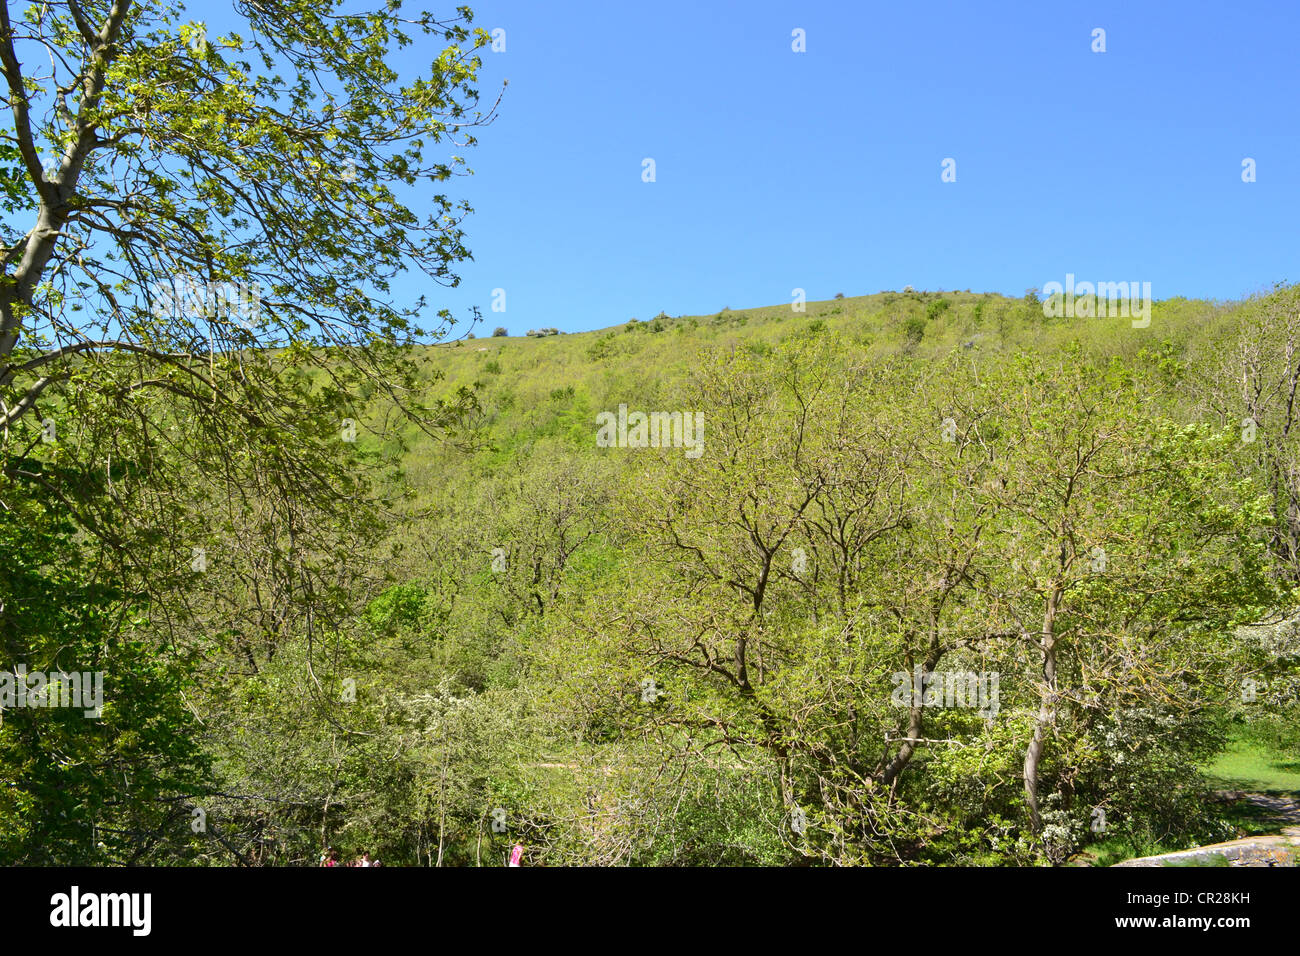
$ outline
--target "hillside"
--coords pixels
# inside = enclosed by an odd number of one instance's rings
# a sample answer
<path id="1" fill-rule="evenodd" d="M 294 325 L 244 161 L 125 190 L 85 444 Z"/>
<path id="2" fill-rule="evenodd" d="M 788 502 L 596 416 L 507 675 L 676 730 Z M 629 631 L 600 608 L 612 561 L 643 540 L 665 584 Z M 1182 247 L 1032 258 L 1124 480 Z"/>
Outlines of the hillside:
<path id="1" fill-rule="evenodd" d="M 549 404 L 572 405 L 574 396 L 550 394 L 555 387 L 572 388 L 595 409 L 616 388 L 648 399 L 663 382 L 685 378 L 692 363 L 711 350 L 745 350 L 761 356 L 785 341 L 822 335 L 851 345 L 863 361 L 934 361 L 963 349 L 977 363 L 1024 348 L 1047 353 L 1076 343 L 1091 355 L 1133 358 L 1144 348 L 1173 348 L 1179 355 L 1211 346 L 1228 326 L 1231 305 L 1181 299 L 1155 302 L 1151 328 L 1133 329 L 1125 318 L 1045 319 L 1040 304 L 993 294 L 923 291 L 872 295 L 806 303 L 802 314 L 785 305 L 735 310 L 727 309 L 708 315 L 635 319 L 594 331 L 537 338 L 527 336 L 462 338 L 428 348 L 427 367 L 441 375 L 449 387 L 481 383 L 487 396 L 505 397 L 507 412 L 516 402 L 538 413 Z M 508 417 L 511 433 L 527 427 L 524 419 Z"/>
<path id="2" fill-rule="evenodd" d="M 1078 858 L 1113 860 L 1235 838 L 1252 825 L 1214 799 L 1216 754 L 1280 766 L 1296 741 L 1297 659 L 1239 634 L 1295 608 L 1300 528 L 1293 506 L 1297 432 L 1290 427 L 1300 316 L 1295 288 L 1240 303 L 1157 302 L 1145 328 L 1125 318 L 1051 319 L 1037 300 L 956 292 L 896 293 L 624 323 L 584 334 L 469 339 L 403 349 L 415 376 L 346 391 L 341 354 L 280 352 L 268 357 L 301 407 L 281 406 L 231 462 L 295 454 L 297 489 L 244 482 L 237 498 L 219 498 L 180 451 L 207 440 L 245 440 L 222 421 L 159 411 L 176 485 L 135 481 L 147 462 L 127 458 L 104 475 L 127 539 L 180 569 L 169 574 L 116 572 L 137 589 L 103 599 L 134 616 L 132 653 L 161 655 L 152 679 L 184 691 L 134 691 L 186 745 L 158 769 L 158 787 L 187 774 L 189 796 L 159 819 L 160 833 L 200 810 L 222 838 L 160 838 L 143 858 L 204 863 L 312 863 L 323 845 L 368 848 L 387 864 L 491 864 L 522 842 L 529 864 L 1033 864 Z M 5 598 L 75 608 L 71 583 L 35 568 Z M 61 438 L 50 465 L 104 454 L 94 429 Z M 101 778 L 51 770 L 31 791 L 95 791 Z M 73 619 L 56 618 L 44 640 L 99 640 Z M 39 520 L 31 526 L 70 557 L 88 545 Z M 12 837 L 10 855 L 48 859 L 50 839 Z M 74 856 L 109 859 L 135 845 L 129 837 Z M 401 411 L 416 399 L 435 409 L 434 429 Z M 4 545 L 17 555 L 34 547 L 20 535 Z"/>
<path id="3" fill-rule="evenodd" d="M 1237 306 L 1180 300 L 1156 303 L 1150 328 L 1134 329 L 1128 319 L 1051 320 L 1037 303 L 991 295 L 916 292 L 808 303 L 803 315 L 785 305 L 629 323 L 577 335 L 472 339 L 426 348 L 422 361 L 440 389 L 475 386 L 479 406 L 450 443 L 407 431 L 408 448 L 374 446 L 401 469 L 402 516 L 380 545 L 369 620 L 388 636 L 368 648 L 368 671 L 386 687 L 454 693 L 489 708 L 508 756 L 466 753 L 465 825 L 486 838 L 476 785 L 526 805 L 524 832 L 567 860 L 687 862 L 724 852 L 698 828 L 722 826 L 736 862 L 776 861 L 792 853 L 875 859 L 871 838 L 850 852 L 843 827 L 890 804 L 892 840 L 921 838 L 913 852 L 930 861 L 1028 860 L 1033 854 L 1016 820 L 1026 742 L 1037 717 L 1044 644 L 1016 630 L 1038 631 L 1045 605 L 1071 620 L 1056 674 L 1071 687 L 1047 721 L 1071 727 L 1039 756 L 1052 791 L 1039 810 L 1066 854 L 1087 843 L 1096 807 L 1109 807 L 1109 827 L 1091 833 L 1137 847 L 1178 819 L 1185 843 L 1231 835 L 1195 797 L 1196 763 L 1222 745 L 1233 722 L 1253 716 L 1234 689 L 1252 673 L 1263 685 L 1291 666 L 1217 639 L 1210 655 L 1205 638 L 1283 606 L 1292 577 L 1269 557 L 1267 441 L 1244 443 L 1224 344 L 1265 328 L 1260 317 L 1294 308 L 1291 292 Z M 946 661 L 961 673 L 1001 675 L 999 718 L 975 720 L 952 708 L 898 708 L 897 675 Z M 674 448 L 599 447 L 597 416 L 619 408 L 702 413 L 705 453 L 696 461 Z M 1105 742 L 1120 740 L 1147 763 L 1150 785 L 1119 799 Z M 634 851 L 627 833 L 652 824 L 614 809 L 630 799 L 675 834 Z M 923 807 L 938 798 L 959 832 L 982 827 L 984 849 L 960 849 Z M 1052 485 L 1087 453 L 1101 456 L 1074 476 L 1087 493 L 1063 502 Z M 1215 677 L 1214 693 L 1179 691 L 1187 667 Z M 823 832 L 820 846 L 790 830 L 791 806 Z M 1140 645 L 1142 684 L 1129 684 L 1131 645 Z M 685 773 L 667 805 L 659 774 Z M 991 773 L 1001 788 L 968 790 Z M 552 825 L 576 843 L 550 844 Z M 1276 710 L 1257 714 L 1266 723 L 1288 720 Z M 873 744 L 853 743 L 874 721 Z M 1280 425 L 1259 411 L 1261 433 Z M 986 756 L 968 766 L 967 746 Z"/>

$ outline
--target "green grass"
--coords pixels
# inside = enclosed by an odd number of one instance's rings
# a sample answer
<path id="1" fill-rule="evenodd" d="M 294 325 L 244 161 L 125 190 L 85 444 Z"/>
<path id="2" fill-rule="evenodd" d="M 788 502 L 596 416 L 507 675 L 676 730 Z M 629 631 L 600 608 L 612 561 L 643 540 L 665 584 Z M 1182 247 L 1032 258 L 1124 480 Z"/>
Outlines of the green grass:
<path id="1" fill-rule="evenodd" d="M 1281 754 L 1240 727 L 1231 739 L 1227 749 L 1203 768 L 1209 782 L 1214 788 L 1300 798 L 1300 766 L 1293 755 Z M 1079 859 L 1093 866 L 1106 867 L 1133 858 L 1159 855 L 1188 849 L 1183 845 L 1171 846 L 1135 841 L 1129 836 L 1118 836 L 1090 845 Z M 1240 801 L 1218 805 L 1217 816 L 1235 828 L 1239 837 L 1277 833 L 1279 828 L 1278 820 L 1268 809 Z M 1165 863 L 1166 866 L 1227 866 L 1227 860 L 1220 857 L 1206 862 Z"/>
<path id="2" fill-rule="evenodd" d="M 1227 749 L 1204 768 L 1210 783 L 1217 788 L 1300 798 L 1300 766 L 1293 755 L 1281 754 L 1256 735 L 1252 735 L 1243 728 L 1234 734 Z M 1241 836 L 1251 836 L 1278 832 L 1279 824 L 1275 815 L 1267 809 L 1240 800 L 1223 806 L 1220 817 L 1235 827 Z"/>
<path id="3" fill-rule="evenodd" d="M 1135 841 L 1130 836 L 1115 837 L 1090 845 L 1079 857 L 1090 865 L 1096 867 L 1109 867 L 1126 860 L 1175 852 L 1186 847 L 1168 846 L 1156 843 L 1147 843 Z"/>
<path id="4" fill-rule="evenodd" d="M 1300 765 L 1294 757 L 1278 754 L 1257 743 L 1238 738 L 1232 741 L 1227 749 L 1203 769 L 1213 783 L 1227 789 L 1278 794 L 1292 794 L 1300 792 Z"/>

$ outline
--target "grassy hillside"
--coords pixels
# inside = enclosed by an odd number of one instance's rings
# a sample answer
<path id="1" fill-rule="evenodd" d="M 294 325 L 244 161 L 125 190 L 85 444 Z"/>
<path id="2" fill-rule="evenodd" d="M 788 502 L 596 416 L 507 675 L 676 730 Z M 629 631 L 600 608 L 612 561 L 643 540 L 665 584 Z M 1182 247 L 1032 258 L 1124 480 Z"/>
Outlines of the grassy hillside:
<path id="1" fill-rule="evenodd" d="M 787 305 L 720 311 L 712 314 L 631 320 L 594 331 L 537 338 L 523 336 L 459 339 L 425 349 L 424 365 L 448 392 L 459 386 L 478 386 L 483 410 L 481 424 L 501 449 L 545 437 L 561 437 L 577 445 L 589 444 L 595 432 L 595 414 L 623 403 L 657 408 L 712 353 L 767 355 L 783 343 L 827 339 L 850 347 L 860 362 L 903 363 L 922 369 L 953 357 L 983 366 L 1024 350 L 1048 355 L 1075 344 L 1093 358 L 1116 356 L 1134 362 L 1144 351 L 1152 353 L 1151 363 L 1194 360 L 1213 349 L 1230 328 L 1231 306 L 1183 299 L 1156 302 L 1150 328 L 1134 329 L 1127 318 L 1046 319 L 1038 303 L 994 294 L 907 291 L 806 303 L 802 313 Z M 439 480 L 421 469 L 431 461 L 446 464 L 432 444 L 412 428 L 403 433 L 414 447 L 403 460 L 414 488 Z"/>
<path id="2" fill-rule="evenodd" d="M 906 292 L 690 316 L 655 318 L 573 335 L 469 339 L 425 348 L 420 361 L 435 389 L 474 388 L 479 406 L 449 443 L 410 430 L 373 447 L 398 468 L 399 517 L 374 554 L 384 573 L 367 619 L 383 623 L 365 661 L 380 684 L 456 688 L 495 713 L 510 708 L 511 755 L 468 770 L 454 843 L 493 841 L 486 804 L 522 804 L 525 823 L 510 832 L 553 861 L 787 862 L 793 859 L 896 861 L 938 862 L 1021 862 L 1066 856 L 1093 840 L 1135 846 L 1221 838 L 1230 828 L 1201 794 L 1198 765 L 1224 745 L 1231 721 L 1253 718 L 1235 693 L 1243 674 L 1270 675 L 1295 663 L 1233 646 L 1227 628 L 1289 606 L 1291 579 L 1268 555 L 1270 495 L 1259 444 L 1244 443 L 1222 359 L 1277 298 L 1235 305 L 1178 300 L 1157 303 L 1148 329 L 1121 318 L 1047 319 L 1037 301 L 961 292 Z M 1026 823 L 1021 762 L 1041 701 L 1042 646 L 1031 637 L 1054 584 L 1043 551 L 1071 550 L 1071 566 L 1057 571 L 1073 616 L 1067 692 L 1046 761 L 1039 833 Z M 946 657 L 949 664 L 1002 675 L 1001 714 L 991 722 L 932 707 L 909 728 L 909 710 L 890 706 L 891 675 Z M 702 411 L 706 453 L 695 463 L 675 449 L 598 448 L 597 415 L 618 409 Z M 1087 500 L 1062 506 L 1045 489 L 1093 442 L 1106 449 Z M 1098 548 L 1110 551 L 1111 586 L 1092 570 Z M 758 671 L 736 684 L 741 639 Z M 1138 645 L 1142 679 L 1122 660 Z M 843 736 L 844 719 L 878 729 Z M 970 574 L 958 600 L 947 575 Z M 896 741 L 917 738 L 904 761 Z M 989 477 L 1011 490 L 986 495 Z"/>
<path id="3" fill-rule="evenodd" d="M 321 442 L 301 475 L 318 499 L 245 483 L 239 500 L 217 500 L 196 470 L 169 501 L 127 469 L 108 476 L 129 501 L 141 532 L 180 567 L 130 606 L 138 640 L 166 655 L 185 710 L 167 714 L 198 750 L 183 765 L 192 778 L 147 850 L 121 845 L 158 862 L 314 863 L 322 845 L 367 849 L 390 864 L 496 865 L 520 842 L 529 865 L 1044 864 L 1227 839 L 1245 825 L 1210 795 L 1234 758 L 1290 767 L 1300 654 L 1296 627 L 1242 628 L 1289 615 L 1298 602 L 1297 440 L 1287 399 L 1300 339 L 1298 295 L 1283 289 L 1245 303 L 1159 302 L 1146 329 L 1125 318 L 1050 319 L 1036 300 L 959 292 L 906 292 L 629 322 L 582 334 L 468 339 L 406 349 L 417 377 L 347 392 L 282 354 Z M 703 422 L 698 455 L 670 440 L 657 447 L 601 440 L 600 420 L 621 408 Z M 448 398 L 437 431 L 398 413 L 392 397 Z M 11 856 L 48 859 L 48 839 L 12 827 Z M 259 454 L 294 453 L 306 440 L 287 426 Z M 193 809 L 218 822 L 218 839 L 187 828 Z M 204 541 L 207 567 L 185 574 L 193 542 Z"/>

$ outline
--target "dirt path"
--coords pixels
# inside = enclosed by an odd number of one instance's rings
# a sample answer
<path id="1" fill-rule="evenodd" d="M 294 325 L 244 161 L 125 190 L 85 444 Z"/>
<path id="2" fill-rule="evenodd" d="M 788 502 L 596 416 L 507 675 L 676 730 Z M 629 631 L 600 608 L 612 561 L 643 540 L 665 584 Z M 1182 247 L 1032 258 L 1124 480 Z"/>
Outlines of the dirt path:
<path id="1" fill-rule="evenodd" d="M 1249 793 L 1244 796 L 1246 801 L 1268 812 L 1270 820 L 1276 822 L 1284 835 L 1300 837 L 1300 799 L 1267 795 L 1268 794 Z"/>
<path id="2" fill-rule="evenodd" d="M 1275 825 L 1286 835 L 1300 835 L 1300 799 L 1284 796 L 1235 791 L 1217 791 L 1216 796 L 1226 800 L 1243 801 L 1256 807 L 1264 812 L 1263 822 Z"/>

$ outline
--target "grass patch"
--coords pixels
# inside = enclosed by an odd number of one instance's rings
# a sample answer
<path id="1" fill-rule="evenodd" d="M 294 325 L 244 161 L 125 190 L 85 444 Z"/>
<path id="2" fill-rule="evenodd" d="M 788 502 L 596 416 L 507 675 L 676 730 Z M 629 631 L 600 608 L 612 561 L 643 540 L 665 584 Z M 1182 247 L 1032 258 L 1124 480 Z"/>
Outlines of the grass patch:
<path id="1" fill-rule="evenodd" d="M 1293 755 L 1279 754 L 1254 741 L 1237 738 L 1230 743 L 1228 748 L 1203 769 L 1212 783 L 1221 788 L 1283 795 L 1300 793 L 1300 768 Z"/>
<path id="2" fill-rule="evenodd" d="M 1086 860 L 1089 865 L 1097 867 L 1109 867 L 1124 861 L 1140 857 L 1154 856 L 1177 851 L 1186 847 L 1171 847 L 1156 843 L 1149 843 L 1135 840 L 1131 837 L 1124 836 L 1111 838 L 1089 846 L 1085 852 L 1080 854 L 1080 858 Z"/>

